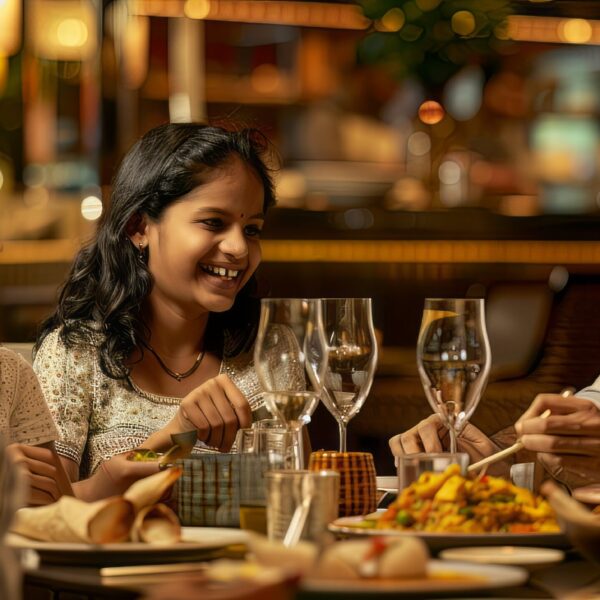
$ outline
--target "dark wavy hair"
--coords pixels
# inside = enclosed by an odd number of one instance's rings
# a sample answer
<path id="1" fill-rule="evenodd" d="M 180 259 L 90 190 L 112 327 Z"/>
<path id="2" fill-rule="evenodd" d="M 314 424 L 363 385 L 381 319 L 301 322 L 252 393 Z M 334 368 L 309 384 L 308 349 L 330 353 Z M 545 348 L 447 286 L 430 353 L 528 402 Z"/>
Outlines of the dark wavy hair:
<path id="1" fill-rule="evenodd" d="M 274 190 L 270 170 L 264 159 L 272 149 L 265 136 L 255 129 L 229 130 L 204 124 L 180 123 L 162 125 L 147 132 L 130 150 L 124 158 L 114 180 L 110 204 L 101 219 L 94 239 L 80 250 L 61 289 L 56 311 L 42 323 L 36 344 L 36 351 L 50 331 L 60 327 L 60 339 L 69 347 L 79 343 L 98 345 L 101 369 L 108 377 L 121 380 L 130 374 L 125 361 L 149 334 L 141 315 L 141 307 L 153 288 L 153 280 L 145 262 L 139 259 L 139 253 L 127 236 L 127 227 L 133 219 L 145 215 L 154 221 L 158 221 L 166 208 L 193 189 L 202 185 L 213 170 L 222 166 L 236 156 L 254 171 L 264 186 L 264 212 L 275 203 Z M 211 313 L 206 333 L 207 349 L 221 348 L 227 355 L 235 355 L 250 347 L 254 339 L 259 312 L 259 301 L 256 295 L 256 281 L 253 275 L 237 296 L 231 309 L 223 313 Z M 225 334 L 230 343 L 223 348 L 221 344 Z"/>

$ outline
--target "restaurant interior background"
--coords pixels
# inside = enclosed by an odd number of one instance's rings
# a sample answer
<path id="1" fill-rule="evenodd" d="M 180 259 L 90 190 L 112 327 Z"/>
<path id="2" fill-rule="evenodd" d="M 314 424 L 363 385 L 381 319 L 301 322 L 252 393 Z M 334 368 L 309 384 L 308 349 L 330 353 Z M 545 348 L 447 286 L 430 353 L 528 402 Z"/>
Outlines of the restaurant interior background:
<path id="1" fill-rule="evenodd" d="M 264 236 L 263 290 L 279 296 L 372 296 L 382 347 L 378 376 L 363 411 L 350 425 L 349 445 L 375 451 L 381 473 L 389 467 L 385 438 L 430 413 L 416 372 L 414 349 L 425 296 L 485 296 L 494 364 L 491 382 L 473 421 L 489 433 L 513 422 L 537 392 L 589 384 L 600 370 L 600 278 L 600 126 L 600 3 L 590 0 L 373 0 L 327 2 L 270 0 L 0 0 L 0 341 L 33 342 L 37 324 L 49 312 L 76 248 L 89 237 L 110 195 L 110 180 L 123 153 L 144 131 L 165 121 L 222 120 L 258 126 L 272 139 L 278 151 L 277 190 L 279 205 L 270 214 Z M 336 425 L 323 409 L 312 419 L 315 445 L 335 447 Z"/>

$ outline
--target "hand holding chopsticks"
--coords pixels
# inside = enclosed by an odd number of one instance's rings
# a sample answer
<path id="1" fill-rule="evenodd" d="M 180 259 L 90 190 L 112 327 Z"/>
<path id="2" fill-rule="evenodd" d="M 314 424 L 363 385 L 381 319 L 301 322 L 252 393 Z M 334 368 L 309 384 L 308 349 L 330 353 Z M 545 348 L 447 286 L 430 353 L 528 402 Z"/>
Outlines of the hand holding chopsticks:
<path id="1" fill-rule="evenodd" d="M 514 444 L 503 450 L 487 457 L 477 462 L 470 465 L 467 469 L 468 472 L 476 471 L 488 465 L 499 461 L 522 450 L 524 446 L 522 441 L 519 439 Z M 565 398 L 572 395 L 574 391 L 574 388 L 567 388 L 562 391 L 560 395 Z M 547 409 L 538 417 L 542 419 L 547 419 L 551 413 L 551 409 Z"/>
<path id="2" fill-rule="evenodd" d="M 522 450 L 524 446 L 522 440 L 518 440 L 514 444 L 496 453 L 468 466 L 467 471 L 470 472 L 476 471 L 488 465 L 499 461 Z M 550 416 L 551 412 L 548 408 L 545 412 L 540 415 L 540 418 L 544 419 Z"/>

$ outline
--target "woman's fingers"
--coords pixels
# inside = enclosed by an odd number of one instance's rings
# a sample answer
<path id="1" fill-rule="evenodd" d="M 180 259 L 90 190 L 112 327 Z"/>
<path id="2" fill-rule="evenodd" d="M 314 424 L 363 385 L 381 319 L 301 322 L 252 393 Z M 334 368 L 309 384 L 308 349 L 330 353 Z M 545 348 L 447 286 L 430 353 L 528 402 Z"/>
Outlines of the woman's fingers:
<path id="1" fill-rule="evenodd" d="M 596 436 L 577 436 L 557 435 L 527 434 L 521 437 L 521 440 L 527 450 L 543 453 L 579 455 L 588 456 L 596 456 L 600 457 L 600 438 Z"/>
<path id="2" fill-rule="evenodd" d="M 404 432 L 393 437 L 389 441 L 390 449 L 395 456 L 416 453 L 425 451 L 429 452 L 442 451 L 442 439 L 445 428 L 437 414 L 434 414 L 420 422 L 414 427 Z"/>
<path id="3" fill-rule="evenodd" d="M 60 499 L 61 493 L 57 481 L 58 475 L 51 449 L 20 444 L 11 444 L 7 449 L 8 454 L 11 458 L 24 472 L 28 482 L 30 491 L 29 504 L 37 505 L 50 503 Z"/>
<path id="4" fill-rule="evenodd" d="M 552 415 L 563 414 L 568 414 L 580 410 L 588 410 L 596 406 L 589 400 L 575 396 L 570 396 L 566 397 L 559 394 L 538 394 L 530 406 L 517 421 L 516 428 L 521 423 L 529 419 L 540 416 L 543 412 L 549 409 Z"/>
<path id="5" fill-rule="evenodd" d="M 211 446 L 227 452 L 233 444 L 238 429 L 249 426 L 252 418 L 249 404 L 245 397 L 226 375 L 219 375 L 204 384 L 189 394 L 183 401 L 180 409 L 185 420 L 198 431 L 198 438 Z"/>
<path id="6" fill-rule="evenodd" d="M 30 486 L 30 497 L 41 495 L 42 498 L 48 498 L 44 503 L 48 503 L 53 502 L 59 499 L 61 495 L 57 485 L 56 481 L 45 476 L 30 472 L 28 478 Z"/>
<path id="7" fill-rule="evenodd" d="M 600 436 L 600 411 L 593 405 L 585 408 L 574 411 L 568 414 L 563 414 L 551 415 L 544 419 L 537 417 L 530 418 L 522 421 L 515 427 L 518 434 L 521 436 L 529 434 L 555 434 L 569 436 Z"/>
<path id="8" fill-rule="evenodd" d="M 421 422 L 417 427 L 418 435 L 420 439 L 420 442 L 425 452 L 440 452 L 443 450 L 440 438 L 440 420 L 429 418 Z"/>
<path id="9" fill-rule="evenodd" d="M 247 399 L 232 381 L 230 378 L 225 375 L 220 375 L 216 378 L 222 387 L 229 402 L 237 417 L 239 428 L 245 428 L 249 427 L 252 421 L 252 412 Z"/>

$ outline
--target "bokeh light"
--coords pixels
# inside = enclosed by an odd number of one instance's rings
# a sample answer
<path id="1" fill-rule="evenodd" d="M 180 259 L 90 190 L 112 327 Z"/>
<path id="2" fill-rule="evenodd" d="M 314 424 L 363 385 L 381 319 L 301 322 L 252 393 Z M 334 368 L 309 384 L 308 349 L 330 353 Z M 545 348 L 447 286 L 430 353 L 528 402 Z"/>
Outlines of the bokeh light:
<path id="1" fill-rule="evenodd" d="M 470 36 L 475 30 L 476 24 L 474 15 L 470 11 L 464 10 L 453 13 L 451 20 L 451 27 L 454 32 L 461 36 Z"/>
<path id="2" fill-rule="evenodd" d="M 385 13 L 378 23 L 379 27 L 378 28 L 383 31 L 393 32 L 397 32 L 404 26 L 406 19 L 404 12 L 399 8 L 396 7 L 389 10 Z"/>
<path id="3" fill-rule="evenodd" d="M 586 19 L 568 19 L 560 22 L 558 29 L 559 38 L 564 42 L 576 44 L 584 44 L 590 41 L 593 33 L 591 24 Z"/>
<path id="4" fill-rule="evenodd" d="M 101 199 L 95 196 L 88 196 L 82 200 L 81 205 L 81 213 L 84 219 L 91 221 L 97 220 L 101 216 L 103 207 Z"/>
<path id="5" fill-rule="evenodd" d="M 85 45 L 88 39 L 88 30 L 86 25 L 81 19 L 73 18 L 68 18 L 61 21 L 57 26 L 56 33 L 58 42 L 63 46 L 71 48 L 77 48 Z"/>
<path id="6" fill-rule="evenodd" d="M 267 94 L 275 92 L 278 88 L 280 84 L 280 74 L 278 68 L 272 64 L 265 63 L 258 66 L 252 71 L 250 79 L 252 87 L 259 93 Z"/>
<path id="7" fill-rule="evenodd" d="M 414 156 L 422 156 L 426 154 L 430 151 L 431 147 L 431 141 L 430 137 L 427 133 L 418 131 L 411 134 L 408 139 L 407 144 L 407 148 L 410 154 Z"/>
<path id="8" fill-rule="evenodd" d="M 445 110 L 439 102 L 432 100 L 426 100 L 419 106 L 418 113 L 419 118 L 424 124 L 432 125 L 440 122 L 444 118 Z"/>
<path id="9" fill-rule="evenodd" d="M 194 19 L 204 19 L 209 15 L 211 8 L 209 0 L 187 0 L 184 5 L 184 13 L 186 17 Z"/>
<path id="10" fill-rule="evenodd" d="M 461 169 L 460 165 L 456 162 L 452 160 L 448 160 L 441 163 L 439 168 L 438 173 L 440 181 L 444 184 L 449 185 L 453 185 L 459 183 L 461 178 Z"/>
<path id="11" fill-rule="evenodd" d="M 485 77 L 482 69 L 477 66 L 470 66 L 465 68 L 458 73 L 446 84 L 444 92 L 444 105 L 451 116 L 460 121 L 466 121 L 474 117 L 481 107 L 483 96 L 483 90 Z"/>

